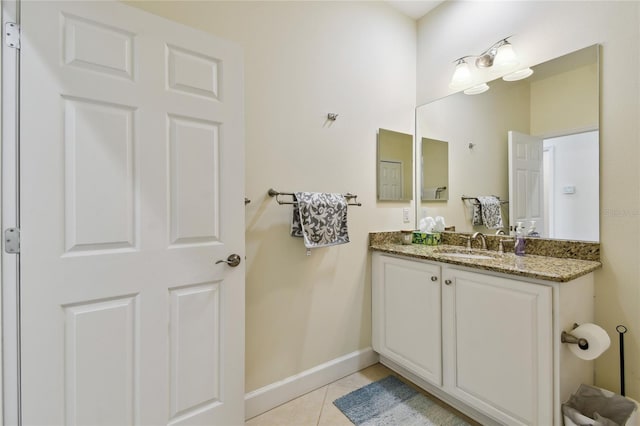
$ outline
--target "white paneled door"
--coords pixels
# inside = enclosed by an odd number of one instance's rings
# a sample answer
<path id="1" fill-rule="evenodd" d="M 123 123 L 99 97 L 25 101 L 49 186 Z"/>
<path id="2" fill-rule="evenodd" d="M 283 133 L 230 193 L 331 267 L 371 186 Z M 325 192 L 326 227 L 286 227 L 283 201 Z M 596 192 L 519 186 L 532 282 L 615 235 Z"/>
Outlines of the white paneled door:
<path id="1" fill-rule="evenodd" d="M 545 229 L 544 216 L 544 184 L 543 161 L 543 139 L 514 131 L 508 131 L 509 173 L 510 226 L 516 226 L 517 222 L 521 222 L 525 229 L 529 227 L 531 220 L 536 221 L 536 228 L 541 232 Z"/>
<path id="2" fill-rule="evenodd" d="M 24 425 L 80 425 L 181 424 L 224 425 L 244 423 L 244 262 L 235 268 L 220 262 L 236 252 L 244 260 L 244 162 L 242 52 L 233 44 L 114 1 L 22 2 L 21 95 L 21 159 L 20 190 L 21 214 L 21 356 L 22 412 Z"/>

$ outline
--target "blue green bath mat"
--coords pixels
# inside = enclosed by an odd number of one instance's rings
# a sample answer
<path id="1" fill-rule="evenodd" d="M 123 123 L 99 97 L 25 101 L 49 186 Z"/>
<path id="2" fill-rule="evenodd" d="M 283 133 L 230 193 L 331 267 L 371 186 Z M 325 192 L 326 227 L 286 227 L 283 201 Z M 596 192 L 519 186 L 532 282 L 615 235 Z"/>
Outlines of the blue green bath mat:
<path id="1" fill-rule="evenodd" d="M 334 405 L 339 409 L 357 426 L 470 426 L 467 422 L 429 399 L 394 376 L 390 376 L 356 390 L 333 401 Z"/>

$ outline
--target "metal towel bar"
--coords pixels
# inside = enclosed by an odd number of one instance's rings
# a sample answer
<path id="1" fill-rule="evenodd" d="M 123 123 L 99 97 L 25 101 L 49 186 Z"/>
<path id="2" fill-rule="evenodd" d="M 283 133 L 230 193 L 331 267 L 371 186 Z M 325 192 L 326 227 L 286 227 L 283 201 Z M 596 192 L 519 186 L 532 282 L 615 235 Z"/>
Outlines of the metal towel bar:
<path id="1" fill-rule="evenodd" d="M 463 195 L 461 198 L 464 201 L 470 201 L 474 204 L 478 204 L 478 202 L 477 197 L 472 197 Z M 495 197 L 499 200 L 501 204 L 507 204 L 510 202 L 505 200 L 500 200 L 501 199 L 497 196 L 493 196 Z"/>
<path id="2" fill-rule="evenodd" d="M 281 200 L 278 196 L 291 196 L 293 199 L 294 193 L 290 192 L 280 192 L 273 189 L 268 189 L 268 196 L 275 197 L 278 204 L 296 204 L 296 202 L 292 200 L 290 201 Z M 342 194 L 347 200 L 349 206 L 362 206 L 361 202 L 357 202 L 357 195 L 351 194 L 352 193 Z"/>

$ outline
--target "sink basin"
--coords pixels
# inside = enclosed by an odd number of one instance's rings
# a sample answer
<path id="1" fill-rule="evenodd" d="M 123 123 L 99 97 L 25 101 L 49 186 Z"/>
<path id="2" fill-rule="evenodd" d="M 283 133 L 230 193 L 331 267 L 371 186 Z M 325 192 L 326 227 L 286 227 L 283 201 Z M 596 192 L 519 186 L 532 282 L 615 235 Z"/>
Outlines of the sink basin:
<path id="1" fill-rule="evenodd" d="M 499 255 L 483 250 L 472 250 L 470 251 L 467 249 L 455 247 L 442 247 L 435 250 L 434 252 L 442 256 L 453 258 L 475 260 L 488 260 L 496 258 Z"/>
<path id="2" fill-rule="evenodd" d="M 481 254 L 471 253 L 448 252 L 438 252 L 438 254 L 448 257 L 468 259 L 483 260 L 489 260 L 494 258 L 491 256 Z"/>

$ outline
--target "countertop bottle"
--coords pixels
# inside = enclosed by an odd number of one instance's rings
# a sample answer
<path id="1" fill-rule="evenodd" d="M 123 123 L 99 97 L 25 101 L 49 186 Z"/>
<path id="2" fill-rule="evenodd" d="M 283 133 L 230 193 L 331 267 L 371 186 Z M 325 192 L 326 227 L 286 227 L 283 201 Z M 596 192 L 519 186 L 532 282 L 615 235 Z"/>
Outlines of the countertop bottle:
<path id="1" fill-rule="evenodd" d="M 522 226 L 522 222 L 517 222 L 515 233 L 515 238 L 514 251 L 517 256 L 525 256 L 525 242 L 524 227 Z"/>
<path id="2" fill-rule="evenodd" d="M 527 237 L 540 237 L 540 234 L 537 232 L 536 227 L 536 221 L 531 220 L 533 221 L 530 222 L 530 226 L 527 232 Z"/>

